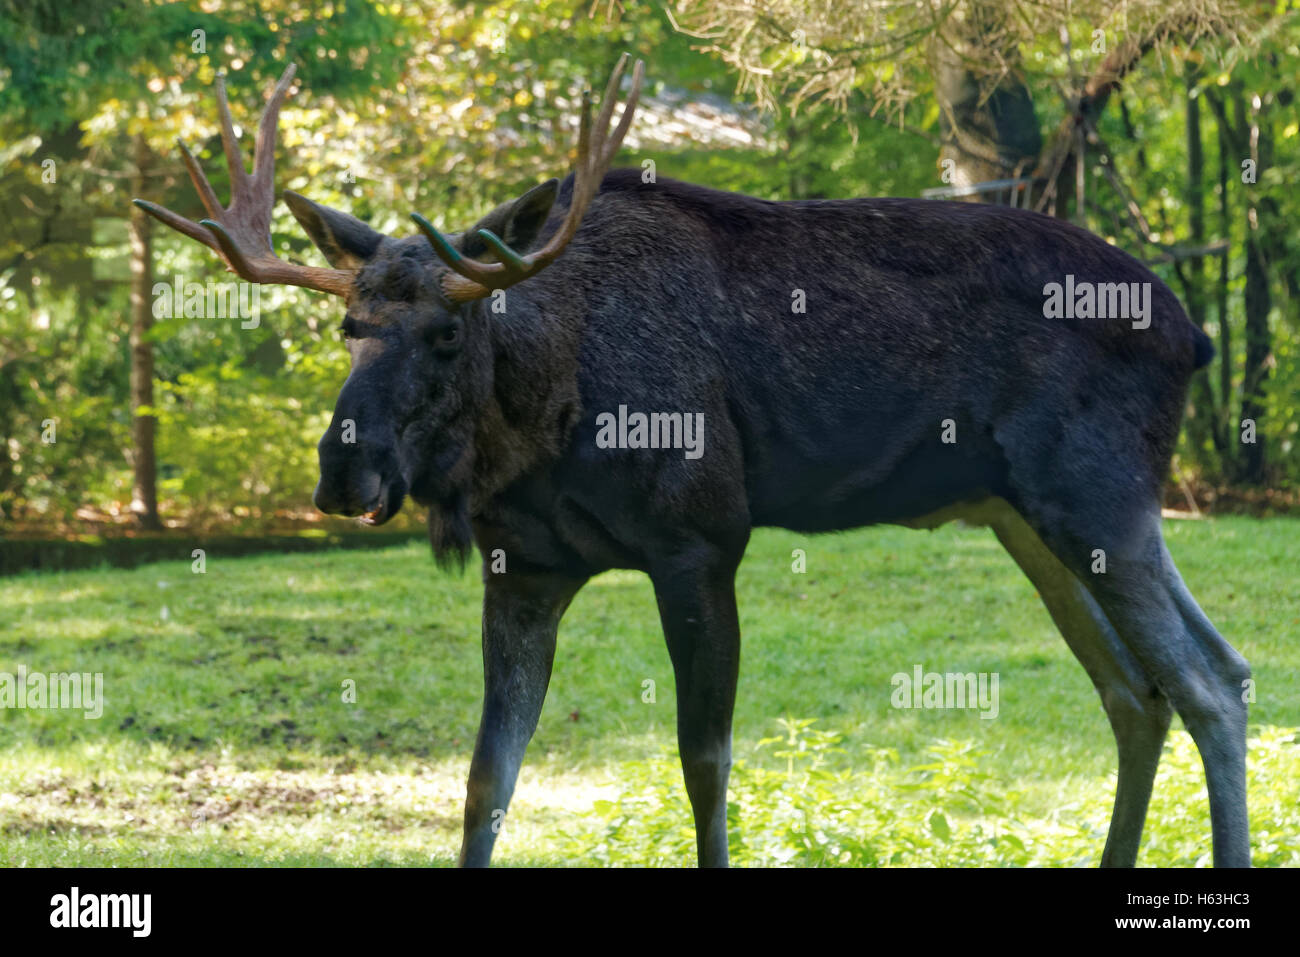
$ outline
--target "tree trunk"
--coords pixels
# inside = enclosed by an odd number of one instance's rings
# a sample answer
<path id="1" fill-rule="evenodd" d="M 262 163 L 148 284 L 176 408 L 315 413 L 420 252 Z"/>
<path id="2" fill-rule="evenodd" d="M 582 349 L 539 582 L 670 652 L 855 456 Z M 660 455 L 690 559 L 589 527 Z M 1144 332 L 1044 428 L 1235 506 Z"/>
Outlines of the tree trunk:
<path id="1" fill-rule="evenodd" d="M 963 65 L 958 51 L 947 50 L 942 54 L 935 92 L 939 101 L 942 144 L 940 155 L 941 161 L 952 161 L 951 185 L 962 186 L 1017 176 L 1037 164 L 1042 146 L 1041 133 L 1030 93 L 1026 85 L 1011 72 L 984 98 L 978 79 Z M 988 47 L 988 37 L 997 35 L 997 21 L 1003 14 L 996 4 L 976 3 L 971 7 L 966 44 L 971 51 Z M 1019 63 L 1019 52 L 1012 48 L 1000 51 L 1007 63 Z M 1002 198 L 999 194 L 970 197 L 975 200 L 996 201 Z"/>
<path id="2" fill-rule="evenodd" d="M 1221 460 L 1220 474 L 1225 477 L 1235 476 L 1237 443 L 1233 440 L 1231 414 L 1233 395 L 1232 385 L 1234 360 L 1229 305 L 1230 257 L 1232 229 L 1231 205 L 1229 199 L 1229 170 L 1232 163 L 1230 134 L 1216 108 L 1219 148 L 1219 212 L 1221 236 L 1229 243 L 1229 250 L 1219 257 L 1219 279 L 1216 289 L 1216 308 L 1219 324 L 1219 396 L 1222 404 L 1219 417 L 1215 424 L 1214 433 Z M 1221 105 L 1217 98 L 1211 98 L 1212 105 Z"/>
<path id="3" fill-rule="evenodd" d="M 147 337 L 153 319 L 151 297 L 153 282 L 150 216 L 133 206 L 130 215 L 130 266 L 131 278 L 130 301 L 130 352 L 131 358 L 130 385 L 132 417 L 132 464 L 134 476 L 131 509 L 141 527 L 150 530 L 162 529 L 157 501 L 155 443 L 156 419 L 152 414 L 139 414 L 139 409 L 153 407 L 153 348 Z M 149 151 L 143 136 L 135 138 L 135 176 L 131 188 L 134 195 L 145 195 L 144 174 L 149 164 Z"/>
<path id="4" fill-rule="evenodd" d="M 1185 193 L 1189 219 L 1189 244 L 1195 247 L 1206 246 L 1204 187 L 1204 154 L 1202 140 L 1200 101 L 1195 93 L 1199 74 L 1189 66 L 1185 73 L 1185 129 L 1187 156 L 1187 177 Z M 1218 444 L 1214 429 L 1217 419 L 1217 406 L 1208 368 L 1196 372 L 1191 386 L 1192 404 L 1187 420 L 1188 436 L 1198 458 L 1203 454 L 1207 440 Z M 1207 316 L 1204 257 L 1196 256 L 1188 261 L 1186 271 L 1178 273 L 1183 281 L 1188 316 L 1203 331 Z"/>
<path id="5" fill-rule="evenodd" d="M 1266 230 L 1271 225 L 1255 184 L 1246 184 L 1247 207 L 1245 228 L 1246 250 L 1244 305 L 1245 311 L 1244 335 L 1245 357 L 1241 410 L 1241 419 L 1255 422 L 1255 441 L 1242 446 L 1240 480 L 1250 485 L 1263 485 L 1266 480 L 1266 459 L 1263 433 L 1264 401 L 1271 357 L 1271 334 L 1268 323 L 1272 302 L 1267 255 L 1264 250 Z M 1244 93 L 1239 91 L 1237 99 L 1241 129 L 1249 130 L 1245 153 L 1240 154 L 1256 160 L 1257 169 L 1267 169 L 1272 160 L 1272 132 L 1269 124 L 1249 115 Z"/>
<path id="6" fill-rule="evenodd" d="M 1257 237 L 1249 234 L 1257 229 L 1248 222 L 1247 231 L 1244 304 L 1245 308 L 1244 342 L 1245 360 L 1241 408 L 1241 421 L 1255 423 L 1255 441 L 1243 444 L 1239 480 L 1251 485 L 1264 485 L 1266 478 L 1263 426 L 1265 389 L 1271 353 L 1271 337 L 1267 319 L 1272 303 L 1265 260 Z M 1249 213 L 1257 212 L 1252 205 Z"/>

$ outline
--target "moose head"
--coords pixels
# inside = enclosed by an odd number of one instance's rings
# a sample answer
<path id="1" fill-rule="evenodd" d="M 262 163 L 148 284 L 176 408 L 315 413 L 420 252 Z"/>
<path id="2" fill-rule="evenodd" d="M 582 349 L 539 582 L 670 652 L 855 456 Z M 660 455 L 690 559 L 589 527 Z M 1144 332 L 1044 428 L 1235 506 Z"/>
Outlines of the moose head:
<path id="1" fill-rule="evenodd" d="M 351 371 L 339 395 L 329 428 L 318 444 L 320 478 L 312 499 L 321 512 L 359 517 L 364 524 L 381 525 L 398 512 L 407 496 L 430 509 L 430 533 L 438 560 L 466 557 L 470 546 L 469 501 L 476 463 L 476 434 L 484 403 L 493 386 L 494 351 L 487 297 L 536 275 L 560 257 L 576 233 L 632 121 L 644 74 L 643 62 L 636 62 L 627 102 L 617 127 L 609 128 L 628 56 L 622 55 L 612 74 L 593 125 L 590 92 L 584 92 L 573 182 L 567 209 L 550 222 L 560 188 L 555 178 L 498 207 L 465 232 L 443 236 L 419 213 L 411 214 L 419 233 L 402 239 L 381 234 L 354 217 L 287 190 L 283 199 L 332 268 L 311 267 L 280 260 L 270 244 L 270 223 L 274 200 L 274 151 L 279 112 L 290 91 L 296 67 L 289 65 L 276 85 L 258 126 L 252 174 L 247 172 L 233 126 L 222 74 L 215 80 L 222 140 L 230 175 L 232 199 L 224 208 L 193 154 L 180 142 L 183 159 L 209 218 L 195 222 L 158 205 L 136 198 L 136 205 L 166 225 L 216 250 L 232 272 L 249 282 L 298 286 L 342 297 L 347 309 L 340 328 L 350 353 Z"/>

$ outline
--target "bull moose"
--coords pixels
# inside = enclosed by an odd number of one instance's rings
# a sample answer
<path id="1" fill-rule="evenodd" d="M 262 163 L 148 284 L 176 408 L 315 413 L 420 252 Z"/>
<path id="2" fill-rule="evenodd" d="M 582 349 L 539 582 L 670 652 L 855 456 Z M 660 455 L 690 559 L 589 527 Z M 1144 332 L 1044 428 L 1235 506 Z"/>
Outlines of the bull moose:
<path id="1" fill-rule="evenodd" d="M 459 234 L 443 235 L 417 213 L 413 236 L 387 237 L 352 216 L 285 191 L 286 203 L 331 267 L 295 265 L 277 258 L 269 242 L 277 118 L 295 72 L 286 68 L 259 123 L 252 174 L 244 168 L 221 77 L 215 83 L 233 200 L 224 208 L 189 150 L 182 155 L 209 218 L 195 222 L 150 202 L 135 201 L 161 222 L 210 247 L 245 281 L 301 286 L 343 297 L 351 369 L 320 447 L 316 507 L 380 526 L 409 498 L 428 509 L 428 533 L 439 564 L 464 562 L 474 543 L 485 558 L 482 632 L 486 694 L 467 785 L 461 865 L 486 865 L 547 691 L 560 618 L 584 582 L 608 568 L 643 570 L 651 578 L 676 679 L 678 740 L 702 866 L 727 864 L 726 801 L 740 642 L 733 578 L 756 525 L 815 533 L 886 523 L 929 529 L 954 518 L 989 526 L 1025 573 L 1099 693 L 1118 743 L 1118 788 L 1102 865 L 1134 866 L 1163 742 L 1176 709 L 1199 747 L 1207 777 L 1215 865 L 1249 865 L 1245 772 L 1248 664 L 1218 633 L 1186 588 L 1161 537 L 1161 494 L 1192 375 L 1214 352 L 1166 285 L 1136 260 L 1079 227 L 1020 209 L 896 198 L 771 202 L 609 167 L 634 116 L 644 70 L 638 61 L 619 123 L 612 122 L 627 59 L 615 67 L 594 122 L 585 94 L 573 175 L 536 186 Z M 1091 309 L 1049 309 L 1044 293 L 1065 283 L 1148 291 L 1141 322 Z M 626 435 L 627 410 L 652 414 L 659 441 Z M 677 425 L 698 424 L 697 455 L 681 448 Z M 617 414 L 621 441 L 598 441 Z M 491 554 L 508 555 L 506 574 L 486 567 Z"/>

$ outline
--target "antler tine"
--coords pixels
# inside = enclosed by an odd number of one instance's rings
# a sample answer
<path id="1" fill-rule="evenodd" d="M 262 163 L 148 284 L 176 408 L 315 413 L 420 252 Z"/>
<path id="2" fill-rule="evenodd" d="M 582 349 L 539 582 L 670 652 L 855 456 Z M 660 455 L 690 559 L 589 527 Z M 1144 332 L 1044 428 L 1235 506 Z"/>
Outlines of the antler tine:
<path id="1" fill-rule="evenodd" d="M 616 98 L 616 80 L 620 79 L 627 59 L 625 53 L 616 66 L 598 118 L 596 135 L 601 144 L 593 157 L 587 135 L 589 123 L 589 101 L 585 98 L 580 132 L 578 168 L 575 172 L 575 186 L 569 211 L 560 229 L 543 248 L 527 257 L 532 263 L 534 272 L 554 261 L 563 251 L 578 229 L 588 205 L 598 192 L 605 172 L 630 126 L 644 73 L 644 63 L 638 60 L 634 69 L 632 89 L 620 123 L 606 144 L 605 135 Z"/>
<path id="2" fill-rule="evenodd" d="M 589 88 L 583 90 L 579 128 L 579 137 L 574 168 L 575 179 L 571 209 L 577 204 L 579 195 L 585 196 L 591 187 L 590 183 L 592 168 L 590 163 L 592 138 L 591 107 L 591 92 Z"/>
<path id="3" fill-rule="evenodd" d="M 274 183 L 274 158 L 280 110 L 287 96 L 296 71 L 296 64 L 291 62 L 286 68 L 280 78 L 264 111 L 258 127 L 254 150 L 254 179 L 258 182 L 259 192 L 265 187 L 267 197 L 273 193 Z"/>
<path id="4" fill-rule="evenodd" d="M 625 52 L 620 57 L 612 73 L 605 89 L 600 108 L 595 124 L 594 136 L 592 144 L 593 152 L 598 156 L 603 156 L 603 149 L 619 88 L 630 54 Z"/>
<path id="5" fill-rule="evenodd" d="M 215 251 L 220 252 L 212 234 L 202 226 L 165 208 L 145 200 L 137 198 L 132 200 L 133 204 L 171 228 L 185 235 L 210 247 Z"/>
<path id="6" fill-rule="evenodd" d="M 484 291 L 495 288 L 503 288 L 530 275 L 532 268 L 532 257 L 522 257 L 488 229 L 480 230 L 478 235 L 499 255 L 500 263 L 483 263 L 462 257 L 430 222 L 418 213 L 412 213 L 411 218 L 426 236 L 440 259 L 456 274 Z M 590 90 L 586 89 L 583 94 L 578 150 L 570 212 L 577 207 L 586 191 L 587 170 L 591 133 Z M 444 282 L 445 291 L 459 290 L 466 293 L 475 292 L 470 298 L 477 298 L 483 294 L 449 276 L 450 282 Z M 566 217 L 565 227 L 570 225 Z"/>
<path id="7" fill-rule="evenodd" d="M 621 146 L 623 140 L 630 127 L 634 113 L 639 101 L 639 96 L 644 75 L 644 65 L 643 61 L 638 60 L 634 67 L 631 87 L 620 121 L 613 134 L 608 141 L 608 148 L 601 161 L 607 166 Z"/>
<path id="8" fill-rule="evenodd" d="M 222 210 L 221 204 L 215 192 L 197 160 L 182 140 L 178 136 L 176 142 L 182 153 L 182 157 L 193 184 L 205 208 L 211 216 L 219 216 Z"/>
<path id="9" fill-rule="evenodd" d="M 213 234 L 219 251 L 238 275 L 251 281 L 259 281 L 264 278 L 258 268 L 250 262 L 222 224 L 211 219 L 202 219 L 199 224 L 205 227 Z"/>
<path id="10" fill-rule="evenodd" d="M 629 57 L 624 52 L 613 70 L 594 127 L 592 122 L 590 89 L 584 91 L 570 205 L 559 230 L 537 251 L 521 256 L 489 230 L 479 230 L 479 236 L 497 255 L 501 262 L 485 263 L 465 258 L 420 214 L 412 213 L 411 218 L 426 236 L 438 257 L 451 270 L 442 279 L 443 291 L 456 302 L 481 298 L 493 289 L 505 288 L 533 275 L 558 258 L 576 233 L 588 206 L 597 193 L 610 164 L 631 124 L 644 75 L 644 63 L 638 59 L 634 69 L 631 91 L 619 123 L 610 136 L 609 126 L 622 77 Z"/>
<path id="11" fill-rule="evenodd" d="M 234 133 L 232 116 L 229 108 L 225 84 L 225 72 L 218 72 L 215 83 L 221 129 L 221 138 L 229 169 L 233 194 L 242 193 L 248 178 L 241 151 Z"/>
<path id="12" fill-rule="evenodd" d="M 573 237 L 589 203 L 598 190 L 603 171 L 592 159 L 591 143 L 592 139 L 590 104 L 590 89 L 584 92 L 580 123 L 579 142 L 574 172 L 574 185 L 569 208 L 560 229 L 544 247 L 529 258 L 539 269 L 554 260 Z M 607 120 L 605 108 L 606 104 L 602 104 L 601 116 Z"/>

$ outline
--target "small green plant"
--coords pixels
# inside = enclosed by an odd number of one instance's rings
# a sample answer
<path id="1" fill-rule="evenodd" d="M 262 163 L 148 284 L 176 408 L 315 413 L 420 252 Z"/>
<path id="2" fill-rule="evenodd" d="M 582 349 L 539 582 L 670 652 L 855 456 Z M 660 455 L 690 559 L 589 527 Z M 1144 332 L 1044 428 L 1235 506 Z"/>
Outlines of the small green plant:
<path id="1" fill-rule="evenodd" d="M 728 817 L 732 863 L 741 866 L 1095 866 L 1104 842 L 1112 797 L 1098 788 L 1045 815 L 1033 809 L 1025 791 L 1006 788 L 991 754 L 970 742 L 939 740 L 930 745 L 925 763 L 904 767 L 893 749 L 869 748 L 853 762 L 866 770 L 837 769 L 834 756 L 847 754 L 839 733 L 814 727 L 815 720 L 787 718 L 777 720 L 782 734 L 758 741 L 754 762 L 738 759 L 732 771 Z M 656 759 L 623 765 L 623 791 L 616 799 L 593 804 L 602 822 L 594 848 L 590 833 L 565 832 L 559 843 L 576 860 L 608 866 L 689 866 L 695 863 L 694 830 L 674 751 Z M 1207 866 L 1210 862 L 1203 838 L 1209 827 L 1203 775 L 1194 742 L 1182 731 L 1171 734 L 1147 825 L 1142 861 L 1154 866 Z M 1296 809 L 1276 806 L 1300 764 L 1296 730 L 1265 727 L 1251 740 L 1250 781 L 1254 859 L 1257 866 L 1300 865 L 1300 841 L 1291 825 Z M 769 756 L 782 763 L 779 768 L 766 767 L 760 760 Z"/>

